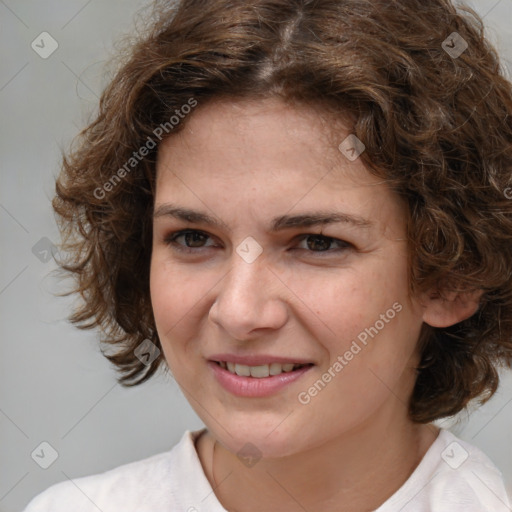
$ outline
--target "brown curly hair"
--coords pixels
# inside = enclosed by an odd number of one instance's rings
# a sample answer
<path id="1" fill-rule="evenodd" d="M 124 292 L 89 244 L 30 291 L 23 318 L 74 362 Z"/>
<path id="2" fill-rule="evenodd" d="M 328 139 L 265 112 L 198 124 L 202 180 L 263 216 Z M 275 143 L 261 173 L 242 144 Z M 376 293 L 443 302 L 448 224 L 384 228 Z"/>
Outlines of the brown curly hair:
<path id="1" fill-rule="evenodd" d="M 103 341 L 115 348 L 114 354 L 103 353 L 118 368 L 120 384 L 132 387 L 147 380 L 165 361 L 162 354 L 149 365 L 142 364 L 133 351 L 146 338 L 161 348 L 153 318 L 149 288 L 155 167 L 160 131 L 170 136 L 184 128 L 186 117 L 176 124 L 168 120 L 184 106 L 221 98 L 255 99 L 275 96 L 290 102 L 313 105 L 352 120 L 352 131 L 367 147 L 361 158 L 371 173 L 384 178 L 407 203 L 411 293 L 427 290 L 484 290 L 477 313 L 450 328 L 434 328 L 424 323 L 419 342 L 422 356 L 409 409 L 412 421 L 425 423 L 458 413 L 474 398 L 486 402 L 498 388 L 500 364 L 512 365 L 512 202 L 503 194 L 512 177 L 512 86 L 505 78 L 496 51 L 485 38 L 482 20 L 471 8 L 456 8 L 447 0 L 184 0 L 179 3 L 155 1 L 143 33 L 124 50 L 114 77 L 103 93 L 93 121 L 79 135 L 63 160 L 53 205 L 63 237 L 61 270 L 75 278 L 73 292 L 83 299 L 69 319 L 80 328 L 100 327 Z M 461 55 L 449 54 L 445 41 L 468 43 Z"/>

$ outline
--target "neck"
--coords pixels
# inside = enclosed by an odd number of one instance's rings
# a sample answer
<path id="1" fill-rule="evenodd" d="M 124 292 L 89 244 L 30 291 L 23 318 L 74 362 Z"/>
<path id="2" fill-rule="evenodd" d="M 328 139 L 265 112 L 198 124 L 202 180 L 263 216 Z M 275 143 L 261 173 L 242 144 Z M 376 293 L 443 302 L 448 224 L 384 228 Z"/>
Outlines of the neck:
<path id="1" fill-rule="evenodd" d="M 361 427 L 310 450 L 282 458 L 263 458 L 252 467 L 247 467 L 233 454 L 217 442 L 214 449 L 214 438 L 207 432 L 199 441 L 197 450 L 207 477 L 217 497 L 224 507 L 233 512 L 254 512 L 264 510 L 285 510 L 290 512 L 312 510 L 357 512 L 376 509 L 399 489 L 415 469 L 438 434 L 438 429 L 431 425 L 417 425 L 407 420 L 378 430 L 373 426 Z"/>

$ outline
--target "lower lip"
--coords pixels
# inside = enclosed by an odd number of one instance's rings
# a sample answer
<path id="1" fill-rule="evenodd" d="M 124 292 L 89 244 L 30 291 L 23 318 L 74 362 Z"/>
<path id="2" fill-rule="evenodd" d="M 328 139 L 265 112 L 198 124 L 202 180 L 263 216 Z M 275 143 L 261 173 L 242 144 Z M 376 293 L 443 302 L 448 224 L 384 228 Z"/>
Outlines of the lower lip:
<path id="1" fill-rule="evenodd" d="M 306 366 L 290 372 L 284 372 L 278 375 L 260 378 L 248 377 L 241 376 L 234 374 L 212 361 L 208 361 L 208 365 L 212 370 L 219 383 L 228 391 L 236 396 L 247 397 L 264 397 L 272 395 L 286 386 L 299 379 L 314 366 Z"/>

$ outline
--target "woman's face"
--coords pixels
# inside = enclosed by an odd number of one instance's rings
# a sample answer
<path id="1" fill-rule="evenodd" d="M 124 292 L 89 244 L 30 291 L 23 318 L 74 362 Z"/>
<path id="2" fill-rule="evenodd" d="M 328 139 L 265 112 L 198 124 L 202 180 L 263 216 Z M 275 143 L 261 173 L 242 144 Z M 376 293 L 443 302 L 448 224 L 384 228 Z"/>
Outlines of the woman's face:
<path id="1" fill-rule="evenodd" d="M 192 406 L 216 439 L 234 453 L 250 442 L 265 456 L 279 457 L 306 450 L 359 429 L 388 427 L 406 418 L 408 400 L 415 380 L 416 344 L 422 322 L 422 308 L 408 295 L 405 209 L 388 187 L 366 170 L 359 159 L 347 158 L 337 147 L 350 133 L 341 129 L 332 137 L 316 111 L 292 108 L 274 99 L 257 102 L 212 103 L 196 108 L 183 131 L 165 140 L 159 148 L 150 287 L 155 321 L 168 366 Z M 172 213 L 180 207 L 214 219 L 215 225 L 197 217 L 180 218 Z M 306 223 L 313 216 L 339 215 L 337 222 L 321 224 Z M 305 368 L 288 372 L 288 363 L 309 363 Z M 170 240 L 181 229 L 190 232 Z M 229 362 L 230 369 L 217 364 Z"/>

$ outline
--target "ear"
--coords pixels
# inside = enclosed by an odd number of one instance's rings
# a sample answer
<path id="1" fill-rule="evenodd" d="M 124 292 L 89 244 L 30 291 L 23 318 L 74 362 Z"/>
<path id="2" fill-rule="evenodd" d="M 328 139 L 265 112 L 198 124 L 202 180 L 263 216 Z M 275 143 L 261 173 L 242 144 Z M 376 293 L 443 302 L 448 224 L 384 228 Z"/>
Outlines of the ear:
<path id="1" fill-rule="evenodd" d="M 447 292 L 443 294 L 436 290 L 431 290 L 423 295 L 421 302 L 423 306 L 423 321 L 433 327 L 448 327 L 467 319 L 473 315 L 478 309 L 483 290 L 475 290 L 463 292 Z"/>

